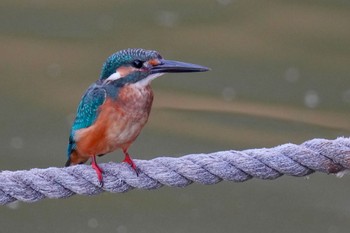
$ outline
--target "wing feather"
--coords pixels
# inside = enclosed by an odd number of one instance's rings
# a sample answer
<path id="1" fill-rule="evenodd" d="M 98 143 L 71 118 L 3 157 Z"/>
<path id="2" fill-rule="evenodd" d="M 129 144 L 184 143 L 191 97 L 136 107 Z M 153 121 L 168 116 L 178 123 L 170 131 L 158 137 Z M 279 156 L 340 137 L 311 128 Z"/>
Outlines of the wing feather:
<path id="1" fill-rule="evenodd" d="M 74 137 L 75 132 L 80 129 L 87 128 L 93 124 L 97 118 L 99 114 L 99 107 L 105 102 L 106 98 L 106 90 L 97 84 L 92 84 L 88 89 L 82 98 L 79 105 L 77 110 L 77 114 L 72 126 L 70 134 L 68 148 L 67 153 L 69 157 L 72 152 L 75 148 L 76 145 Z"/>

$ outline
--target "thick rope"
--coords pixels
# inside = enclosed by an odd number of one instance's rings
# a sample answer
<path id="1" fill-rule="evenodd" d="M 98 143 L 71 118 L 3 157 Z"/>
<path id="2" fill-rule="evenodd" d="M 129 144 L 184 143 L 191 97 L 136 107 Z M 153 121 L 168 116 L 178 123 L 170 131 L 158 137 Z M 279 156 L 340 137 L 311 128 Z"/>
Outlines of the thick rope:
<path id="1" fill-rule="evenodd" d="M 350 138 L 341 137 L 334 140 L 318 139 L 309 140 L 300 145 L 290 144 L 290 143 L 271 148 L 254 149 L 239 151 L 232 150 L 205 154 L 191 154 L 179 158 L 161 157 L 150 160 L 134 160 L 140 171 L 139 176 L 125 163 L 115 163 L 99 164 L 104 171 L 104 186 L 100 187 L 95 171 L 88 165 L 80 165 L 63 168 L 57 168 L 53 167 L 44 169 L 35 168 L 27 171 L 1 171 L 0 176 L 0 201 L 2 205 L 18 200 L 26 202 L 34 202 L 46 198 L 66 198 L 75 194 L 86 195 L 96 195 L 105 191 L 116 193 L 126 192 L 133 189 L 156 189 L 165 185 L 173 187 L 184 187 L 194 182 L 208 185 L 217 183 L 223 180 L 228 181 L 242 182 L 254 178 L 273 180 L 283 175 L 295 176 L 299 177 L 308 175 L 316 171 L 329 174 L 342 172 L 350 168 Z"/>

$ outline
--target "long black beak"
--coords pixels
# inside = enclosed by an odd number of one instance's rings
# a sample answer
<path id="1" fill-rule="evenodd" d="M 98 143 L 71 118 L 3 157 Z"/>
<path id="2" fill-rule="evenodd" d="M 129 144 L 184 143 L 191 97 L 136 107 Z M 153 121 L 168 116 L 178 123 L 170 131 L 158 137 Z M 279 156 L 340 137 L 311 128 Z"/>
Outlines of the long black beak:
<path id="1" fill-rule="evenodd" d="M 160 64 L 157 65 L 151 68 L 151 72 L 152 74 L 159 73 L 176 73 L 195 72 L 203 72 L 211 70 L 207 67 L 202 66 L 200 65 L 182 62 L 170 60 L 166 60 L 162 59 Z"/>

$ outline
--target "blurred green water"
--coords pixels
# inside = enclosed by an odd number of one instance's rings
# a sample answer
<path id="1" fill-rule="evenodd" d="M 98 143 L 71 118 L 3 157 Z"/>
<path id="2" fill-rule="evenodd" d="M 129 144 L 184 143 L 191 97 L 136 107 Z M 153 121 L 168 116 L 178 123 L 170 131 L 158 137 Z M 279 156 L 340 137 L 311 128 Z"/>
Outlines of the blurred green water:
<path id="1" fill-rule="evenodd" d="M 288 142 L 298 143 L 315 137 L 332 138 L 349 134 L 350 126 L 347 122 L 350 100 L 350 30 L 349 2 L 345 1 L 240 1 L 236 0 L 200 1 L 118 1 L 74 1 L 51 2 L 35 0 L 26 2 L 18 1 L 0 1 L 0 73 L 2 80 L 0 87 L 1 127 L 0 134 L 2 153 L 0 160 L 0 170 L 28 169 L 34 167 L 60 166 L 64 165 L 67 137 L 71 120 L 80 97 L 87 86 L 97 78 L 104 59 L 117 50 L 129 47 L 140 47 L 158 50 L 164 57 L 202 64 L 212 68 L 211 73 L 164 76 L 153 83 L 156 101 L 149 123 L 131 149 L 135 158 L 147 159 L 162 155 L 175 156 L 229 149 L 238 149 L 273 146 Z M 332 176 L 318 174 L 306 179 L 285 177 L 275 181 L 255 180 L 240 184 L 224 183 L 213 186 L 194 185 L 183 189 L 164 188 L 156 191 L 135 191 L 120 195 L 105 194 L 95 197 L 74 197 L 67 200 L 46 200 L 33 204 L 18 204 L 0 208 L 0 225 L 3 232 L 245 232 L 345 232 L 349 228 L 350 206 L 348 199 L 347 177 L 340 180 Z M 195 107 L 203 110 L 185 110 L 171 103 L 164 108 L 157 104 L 168 92 L 192 99 L 204 99 Z M 251 104 L 256 104 L 262 112 L 275 108 L 293 116 L 291 120 L 277 114 L 273 116 L 247 114 L 243 110 Z M 219 106 L 241 104 L 242 110 L 235 112 L 212 111 L 205 100 L 216 100 Z M 121 152 L 106 156 L 99 161 L 121 161 Z M 318 124 L 305 120 L 310 113 Z"/>

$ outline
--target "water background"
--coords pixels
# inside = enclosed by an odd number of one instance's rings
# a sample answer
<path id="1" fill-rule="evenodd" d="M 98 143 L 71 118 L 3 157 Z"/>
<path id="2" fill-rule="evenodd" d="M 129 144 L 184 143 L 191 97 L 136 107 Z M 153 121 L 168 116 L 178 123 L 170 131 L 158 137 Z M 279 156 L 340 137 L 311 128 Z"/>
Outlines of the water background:
<path id="1" fill-rule="evenodd" d="M 134 158 L 149 159 L 160 156 L 179 156 L 191 153 L 205 153 L 222 150 L 270 147 L 289 142 L 297 144 L 312 138 L 324 138 L 333 139 L 339 136 L 348 136 L 350 132 L 350 2 L 345 0 L 293 1 L 242 0 L 148 1 L 85 1 L 1 0 L 0 5 L 0 138 L 0 170 L 15 170 L 65 165 L 69 129 L 81 96 L 87 87 L 98 78 L 102 64 L 108 56 L 118 50 L 130 47 L 139 47 L 158 50 L 165 58 L 201 64 L 212 68 L 212 72 L 193 74 L 169 74 L 151 83 L 155 93 L 155 101 L 149 122 L 130 150 Z M 315 174 L 307 178 L 283 177 L 273 181 L 252 180 L 244 183 L 223 182 L 213 186 L 192 185 L 184 189 L 164 188 L 154 191 L 132 191 L 125 194 L 104 194 L 93 197 L 76 196 L 65 200 L 44 200 L 33 204 L 17 203 L 0 208 L 0 232 L 76 232 L 116 232 L 120 233 L 141 232 L 164 233 L 203 232 L 291 232 L 347 232 L 350 226 L 349 176 L 339 179 L 331 175 Z M 123 157 L 121 152 L 115 152 L 98 160 L 120 162 Z"/>

